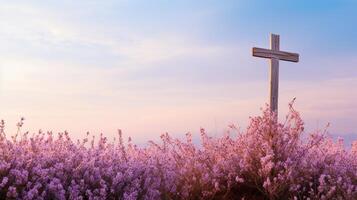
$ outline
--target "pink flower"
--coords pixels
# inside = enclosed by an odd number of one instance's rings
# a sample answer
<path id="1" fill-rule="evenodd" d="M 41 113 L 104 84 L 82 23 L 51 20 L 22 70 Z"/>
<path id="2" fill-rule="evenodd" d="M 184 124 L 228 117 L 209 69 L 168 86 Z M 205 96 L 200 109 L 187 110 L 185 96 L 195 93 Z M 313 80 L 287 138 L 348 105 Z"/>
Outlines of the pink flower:
<path id="1" fill-rule="evenodd" d="M 95 137 L 89 142 L 89 133 L 85 139 L 73 142 L 67 132 L 57 134 L 40 132 L 29 137 L 19 131 L 19 139 L 7 139 L 4 130 L 4 122 L 0 122 L 0 194 L 4 194 L 9 199 L 87 199 L 169 199 L 217 199 L 228 198 L 291 199 L 297 198 L 306 199 L 357 199 L 357 188 L 355 182 L 357 178 L 357 140 L 352 145 L 351 151 L 343 148 L 342 141 L 335 142 L 321 133 L 313 133 L 309 139 L 300 139 L 305 126 L 298 113 L 291 107 L 285 123 L 275 123 L 276 116 L 267 109 L 263 110 L 262 116 L 252 118 L 246 131 L 241 131 L 233 125 L 229 131 L 221 136 L 211 137 L 204 129 L 200 129 L 201 145 L 196 143 L 192 134 L 187 133 L 185 140 L 176 139 L 166 134 L 161 135 L 161 142 L 151 142 L 146 146 L 138 147 L 130 141 L 125 145 L 121 131 L 118 131 L 119 140 L 111 141 L 102 135 L 96 141 Z M 18 126 L 22 127 L 23 119 Z M 296 197 L 296 193 L 303 196 Z M 253 192 L 256 196 L 252 197 Z"/>

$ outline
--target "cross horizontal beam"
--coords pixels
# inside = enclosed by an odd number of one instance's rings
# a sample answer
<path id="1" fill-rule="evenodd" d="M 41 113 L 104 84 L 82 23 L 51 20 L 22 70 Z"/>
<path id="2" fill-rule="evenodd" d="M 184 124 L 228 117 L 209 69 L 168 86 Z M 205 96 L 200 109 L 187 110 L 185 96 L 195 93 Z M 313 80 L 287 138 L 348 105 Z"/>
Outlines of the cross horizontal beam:
<path id="1" fill-rule="evenodd" d="M 281 60 L 294 62 L 298 62 L 299 60 L 299 54 L 282 51 L 273 50 L 269 49 L 260 48 L 256 47 L 253 47 L 252 52 L 253 56 L 258 57 L 276 59 Z"/>

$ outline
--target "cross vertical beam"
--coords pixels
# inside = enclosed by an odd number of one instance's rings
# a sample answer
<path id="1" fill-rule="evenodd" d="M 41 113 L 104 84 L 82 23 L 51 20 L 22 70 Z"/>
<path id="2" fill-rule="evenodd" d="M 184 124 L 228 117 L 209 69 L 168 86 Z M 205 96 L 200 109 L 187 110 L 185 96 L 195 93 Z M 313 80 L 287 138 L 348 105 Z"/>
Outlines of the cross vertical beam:
<path id="1" fill-rule="evenodd" d="M 277 112 L 278 108 L 278 99 L 279 79 L 279 62 L 278 58 L 272 58 L 270 61 L 270 110 L 274 112 Z M 280 47 L 279 35 L 271 34 L 270 39 L 270 44 L 271 50 L 279 51 L 280 49 L 279 45 Z"/>

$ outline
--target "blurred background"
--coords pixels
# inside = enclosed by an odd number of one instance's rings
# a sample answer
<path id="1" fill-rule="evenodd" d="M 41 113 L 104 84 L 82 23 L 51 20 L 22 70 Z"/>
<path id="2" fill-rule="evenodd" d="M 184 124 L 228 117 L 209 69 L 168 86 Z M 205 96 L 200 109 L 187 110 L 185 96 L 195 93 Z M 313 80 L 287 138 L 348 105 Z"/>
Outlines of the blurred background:
<path id="1" fill-rule="evenodd" d="M 322 129 L 330 122 L 329 132 L 332 136 L 344 138 L 347 143 L 357 138 L 357 17 L 355 0 L 287 1 L 278 0 L 266 2 L 253 0 L 192 1 L 184 0 L 166 1 L 106 0 L 20 1 L 0 1 L 0 117 L 6 121 L 6 130 L 10 135 L 16 131 L 16 123 L 22 116 L 26 118 L 24 129 L 34 133 L 40 129 L 56 132 L 67 130 L 74 139 L 83 138 L 87 131 L 97 135 L 102 132 L 110 138 L 114 137 L 118 128 L 122 129 L 126 137 L 131 136 L 136 143 L 143 143 L 150 139 L 157 140 L 160 134 L 167 132 L 176 137 L 183 137 L 186 132 L 191 132 L 197 137 L 202 126 L 211 135 L 221 135 L 229 124 L 237 124 L 244 130 L 249 121 L 249 116 L 257 116 L 268 101 L 268 60 L 251 57 L 251 48 L 255 46 L 269 48 L 269 33 L 280 34 L 281 50 L 300 53 L 300 63 L 280 62 L 280 75 L 279 114 L 282 121 L 287 111 L 289 102 L 296 96 L 295 106 L 306 123 L 306 132 Z"/>

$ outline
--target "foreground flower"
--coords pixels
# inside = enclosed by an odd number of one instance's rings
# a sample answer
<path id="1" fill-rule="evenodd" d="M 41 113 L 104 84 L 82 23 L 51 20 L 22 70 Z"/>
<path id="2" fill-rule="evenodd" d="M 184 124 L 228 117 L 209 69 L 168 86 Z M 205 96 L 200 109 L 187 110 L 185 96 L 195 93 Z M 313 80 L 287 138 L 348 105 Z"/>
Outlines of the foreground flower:
<path id="1" fill-rule="evenodd" d="M 140 148 L 129 142 L 124 146 L 120 130 L 118 143 L 108 143 L 106 138 L 101 136 L 97 142 L 86 137 L 83 141 L 73 142 L 66 132 L 56 135 L 40 132 L 29 138 L 26 132 L 8 139 L 4 132 L 4 121 L 0 122 L 0 199 L 130 199 L 291 199 L 357 199 L 357 142 L 353 143 L 351 150 L 344 149 L 341 142 L 335 142 L 320 133 L 311 134 L 309 139 L 305 140 L 300 139 L 304 129 L 299 113 L 291 107 L 285 123 L 275 123 L 276 117 L 268 109 L 264 110 L 262 116 L 253 118 L 246 131 L 238 131 L 233 125 L 230 132 L 219 138 L 210 138 L 202 128 L 201 133 L 202 145 L 196 145 L 192 142 L 191 134 L 187 134 L 187 141 L 172 138 L 167 134 L 161 135 L 162 143 L 150 142 L 147 147 Z M 23 126 L 23 119 L 18 125 L 19 129 Z"/>

